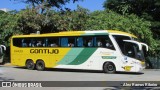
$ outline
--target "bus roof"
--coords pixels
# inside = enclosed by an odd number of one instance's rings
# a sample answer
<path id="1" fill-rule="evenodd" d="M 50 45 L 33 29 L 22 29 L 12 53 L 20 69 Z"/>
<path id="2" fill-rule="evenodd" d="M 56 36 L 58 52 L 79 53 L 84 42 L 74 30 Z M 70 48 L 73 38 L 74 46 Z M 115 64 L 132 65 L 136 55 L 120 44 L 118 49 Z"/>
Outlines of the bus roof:
<path id="1" fill-rule="evenodd" d="M 134 35 L 126 32 L 115 30 L 108 30 L 109 33 L 113 35 L 122 35 L 129 36 L 135 38 L 136 38 L 138 37 Z"/>
<path id="2" fill-rule="evenodd" d="M 109 34 L 114 35 L 118 35 L 129 36 L 134 38 L 138 38 L 134 35 L 126 32 L 115 30 L 94 30 L 90 31 L 67 31 L 55 33 L 51 33 L 41 34 L 37 34 L 23 35 L 16 35 L 12 37 L 42 37 L 45 36 L 43 37 L 49 36 L 47 37 L 54 36 L 81 36 L 96 35 L 108 35 Z"/>

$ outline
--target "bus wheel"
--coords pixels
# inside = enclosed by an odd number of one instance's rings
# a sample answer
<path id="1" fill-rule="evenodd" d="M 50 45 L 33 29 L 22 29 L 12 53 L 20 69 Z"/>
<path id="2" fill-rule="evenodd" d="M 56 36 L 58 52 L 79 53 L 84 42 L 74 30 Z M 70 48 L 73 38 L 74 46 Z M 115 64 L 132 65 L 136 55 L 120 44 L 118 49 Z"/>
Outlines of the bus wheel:
<path id="1" fill-rule="evenodd" d="M 34 64 L 33 60 L 27 60 L 26 63 L 26 68 L 30 70 L 33 70 L 35 68 L 35 64 Z"/>
<path id="2" fill-rule="evenodd" d="M 39 59 L 36 63 L 36 69 L 39 71 L 43 71 L 45 69 L 45 65 L 44 61 L 40 60 Z"/>
<path id="3" fill-rule="evenodd" d="M 106 62 L 103 66 L 103 71 L 106 73 L 115 73 L 116 71 L 115 65 L 114 64 L 110 62 Z"/>

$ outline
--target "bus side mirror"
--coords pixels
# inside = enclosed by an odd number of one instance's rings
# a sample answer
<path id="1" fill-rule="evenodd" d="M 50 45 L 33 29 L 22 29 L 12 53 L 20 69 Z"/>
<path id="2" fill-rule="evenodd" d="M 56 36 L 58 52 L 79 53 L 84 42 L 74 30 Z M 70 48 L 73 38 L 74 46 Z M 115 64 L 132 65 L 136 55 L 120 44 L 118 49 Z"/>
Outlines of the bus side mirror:
<path id="1" fill-rule="evenodd" d="M 143 43 L 141 43 L 141 45 L 146 47 L 146 51 L 150 50 L 149 49 L 149 46 L 147 44 Z"/>
<path id="2" fill-rule="evenodd" d="M 0 45 L 1 48 L 2 46 L 5 52 L 6 50 L 6 46 L 2 45 Z"/>

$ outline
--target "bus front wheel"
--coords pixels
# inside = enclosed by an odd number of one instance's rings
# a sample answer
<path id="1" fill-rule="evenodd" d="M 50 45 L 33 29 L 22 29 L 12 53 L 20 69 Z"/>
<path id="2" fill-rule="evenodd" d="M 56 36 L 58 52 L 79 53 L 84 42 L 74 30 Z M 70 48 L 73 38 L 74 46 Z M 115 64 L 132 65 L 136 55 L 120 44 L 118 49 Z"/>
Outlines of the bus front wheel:
<path id="1" fill-rule="evenodd" d="M 45 65 L 44 61 L 40 60 L 39 59 L 36 63 L 36 69 L 39 71 L 43 71 L 45 69 Z"/>
<path id="2" fill-rule="evenodd" d="M 35 68 L 35 64 L 34 64 L 33 60 L 27 60 L 26 63 L 26 68 L 30 70 L 33 70 Z"/>
<path id="3" fill-rule="evenodd" d="M 107 62 L 105 63 L 104 63 L 103 67 L 103 71 L 106 73 L 115 73 L 116 71 L 115 65 L 111 62 Z"/>

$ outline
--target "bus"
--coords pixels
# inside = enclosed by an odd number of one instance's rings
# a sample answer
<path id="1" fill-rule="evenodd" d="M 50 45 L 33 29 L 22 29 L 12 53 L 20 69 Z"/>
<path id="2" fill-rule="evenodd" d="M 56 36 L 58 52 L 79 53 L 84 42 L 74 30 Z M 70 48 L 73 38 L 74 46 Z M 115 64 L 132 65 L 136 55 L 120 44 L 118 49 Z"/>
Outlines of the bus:
<path id="1" fill-rule="evenodd" d="M 138 38 L 134 35 L 125 32 L 112 30 L 95 30 L 91 31 L 73 31 L 54 33 L 40 34 L 20 35 L 12 36 L 11 41 L 11 64 L 24 67 L 31 70 L 36 69 L 40 71 L 44 70 L 46 68 L 72 69 L 91 70 L 101 70 L 105 72 L 106 73 L 114 73 L 118 71 L 127 72 L 140 72 L 145 68 L 145 64 L 144 51 L 148 51 L 148 45 L 144 43 L 136 41 Z"/>
<path id="2" fill-rule="evenodd" d="M 0 45 L 0 64 L 1 64 L 5 61 L 3 60 L 4 58 L 4 52 L 6 49 L 7 48 L 3 45 Z"/>

